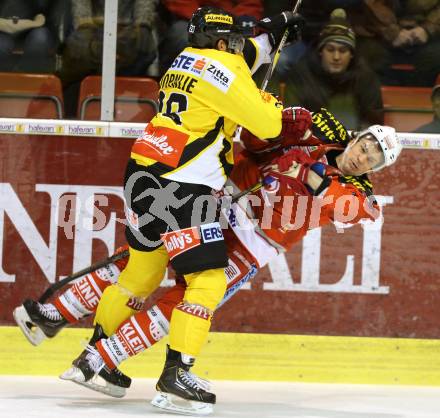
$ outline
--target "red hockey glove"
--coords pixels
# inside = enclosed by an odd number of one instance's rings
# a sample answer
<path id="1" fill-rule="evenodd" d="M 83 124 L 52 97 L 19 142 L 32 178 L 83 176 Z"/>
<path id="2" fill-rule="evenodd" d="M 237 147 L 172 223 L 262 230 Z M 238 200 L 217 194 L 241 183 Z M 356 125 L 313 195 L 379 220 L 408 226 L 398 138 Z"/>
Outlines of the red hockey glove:
<path id="1" fill-rule="evenodd" d="M 276 165 L 278 169 L 281 173 L 290 171 L 292 167 L 296 163 L 309 166 L 316 162 L 312 158 L 303 151 L 302 150 L 294 149 L 283 155 L 273 160 L 273 165 Z"/>
<path id="2" fill-rule="evenodd" d="M 281 135 L 283 139 L 283 143 L 287 140 L 297 141 L 303 139 L 307 136 L 306 134 L 310 135 L 310 129 L 312 125 L 312 116 L 310 112 L 306 109 L 301 107 L 289 107 L 282 110 L 282 126 Z"/>
<path id="3" fill-rule="evenodd" d="M 274 177 L 279 180 L 280 183 L 286 184 L 298 194 L 309 195 L 316 192 L 308 184 L 309 171 L 311 170 L 324 179 L 324 178 L 340 174 L 339 170 L 333 167 L 318 161 L 316 161 L 303 151 L 295 149 L 274 160 L 267 175 Z M 331 180 L 327 178 L 326 183 Z M 267 183 L 266 178 L 264 183 Z"/>
<path id="4" fill-rule="evenodd" d="M 311 163 L 316 162 L 303 151 L 295 149 L 297 150 L 292 150 L 285 154 L 273 160 L 272 165 L 268 167 L 269 170 L 263 182 L 265 185 L 270 184 L 271 180 L 277 179 L 281 185 L 286 185 L 296 193 L 302 195 L 311 195 L 306 185 Z"/>
<path id="5" fill-rule="evenodd" d="M 280 185 L 288 188 L 292 190 L 296 194 L 301 195 L 310 196 L 311 194 L 306 185 L 298 179 L 287 174 L 281 173 L 275 170 L 270 170 L 263 180 L 263 185 L 270 189 L 273 182 L 278 181 Z"/>

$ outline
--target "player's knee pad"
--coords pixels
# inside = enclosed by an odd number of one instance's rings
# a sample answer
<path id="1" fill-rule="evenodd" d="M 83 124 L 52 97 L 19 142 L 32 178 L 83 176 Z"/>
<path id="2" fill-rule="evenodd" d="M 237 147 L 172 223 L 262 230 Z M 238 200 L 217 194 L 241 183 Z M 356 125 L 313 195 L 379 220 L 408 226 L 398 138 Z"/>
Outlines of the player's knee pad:
<path id="1" fill-rule="evenodd" d="M 226 276 L 223 267 L 185 275 L 185 279 L 188 285 L 184 296 L 184 300 L 189 303 L 203 306 L 214 312 L 214 310 L 225 294 L 227 282 Z"/>
<path id="2" fill-rule="evenodd" d="M 120 324 L 122 322 L 144 307 L 145 299 L 133 294 L 129 291 L 118 284 L 108 287 L 104 292 L 96 312 L 95 323 L 100 324 L 103 329 L 105 334 L 109 336 L 113 334 Z"/>
<path id="3" fill-rule="evenodd" d="M 164 276 L 169 259 L 167 253 L 163 246 L 149 252 L 139 251 L 130 247 L 130 256 L 127 264 L 125 268 L 121 273 L 118 280 L 118 284 L 136 296 L 145 297 L 149 296 L 160 284 Z"/>

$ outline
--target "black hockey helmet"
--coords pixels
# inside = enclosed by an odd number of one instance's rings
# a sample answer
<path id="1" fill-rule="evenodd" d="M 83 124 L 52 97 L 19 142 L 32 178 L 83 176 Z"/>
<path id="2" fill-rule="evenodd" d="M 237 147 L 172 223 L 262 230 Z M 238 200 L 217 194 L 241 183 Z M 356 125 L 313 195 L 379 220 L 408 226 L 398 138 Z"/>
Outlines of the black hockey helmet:
<path id="1" fill-rule="evenodd" d="M 197 48 L 215 48 L 218 40 L 222 39 L 227 42 L 229 51 L 237 53 L 242 51 L 244 44 L 245 32 L 244 28 L 238 24 L 234 15 L 220 8 L 209 6 L 205 6 L 197 9 L 193 14 L 188 25 L 188 38 L 190 46 Z"/>

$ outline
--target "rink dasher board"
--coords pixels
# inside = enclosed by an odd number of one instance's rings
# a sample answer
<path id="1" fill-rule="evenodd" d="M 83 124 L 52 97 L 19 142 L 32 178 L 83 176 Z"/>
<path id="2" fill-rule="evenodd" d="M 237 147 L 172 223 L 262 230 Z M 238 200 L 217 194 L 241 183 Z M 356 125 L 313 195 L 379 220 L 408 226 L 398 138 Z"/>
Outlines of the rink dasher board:
<path id="1" fill-rule="evenodd" d="M 194 372 L 204 378 L 211 380 L 285 381 L 314 383 L 378 384 L 399 385 L 440 386 L 440 339 L 354 337 L 250 333 L 231 333 L 211 332 L 194 368 Z M 82 342 L 86 342 L 91 336 L 93 330 L 89 328 L 69 328 L 62 330 L 56 338 L 44 341 L 40 346 L 36 347 L 30 345 L 17 327 L 11 326 L 0 326 L 0 340 L 9 342 L 0 346 L 0 375 L 37 375 L 56 376 L 64 372 L 83 349 Z M 122 364 L 121 369 L 131 377 L 157 378 L 160 374 L 165 360 L 165 345 L 169 340 L 165 338 L 151 348 Z"/>
<path id="2" fill-rule="evenodd" d="M 43 135 L 88 137 L 97 137 L 104 138 L 109 137 L 134 139 L 142 135 L 145 128 L 148 124 L 138 123 L 113 122 L 97 121 L 40 119 L 0 118 L 0 134 Z M 419 149 L 436 150 L 440 149 L 440 134 L 401 133 L 397 133 L 405 149 Z"/>

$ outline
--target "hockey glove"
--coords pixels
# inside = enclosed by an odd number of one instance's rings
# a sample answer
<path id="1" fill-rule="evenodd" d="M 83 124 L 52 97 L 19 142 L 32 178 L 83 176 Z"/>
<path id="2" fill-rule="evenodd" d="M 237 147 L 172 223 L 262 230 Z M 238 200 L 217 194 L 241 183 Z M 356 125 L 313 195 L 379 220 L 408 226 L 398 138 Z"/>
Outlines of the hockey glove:
<path id="1" fill-rule="evenodd" d="M 275 181 L 278 181 L 281 187 L 286 187 L 291 190 L 296 194 L 301 195 L 310 196 L 311 194 L 309 190 L 306 185 L 296 178 L 292 176 L 287 173 L 281 173 L 277 170 L 273 169 L 264 177 L 263 181 L 263 185 L 268 188 L 272 188 Z"/>
<path id="2" fill-rule="evenodd" d="M 315 160 L 303 151 L 302 150 L 294 149 L 283 155 L 274 160 L 273 163 L 281 173 L 288 172 L 292 170 L 292 166 L 296 164 L 296 163 L 301 164 L 304 169 L 309 168 L 307 169 L 311 170 L 321 177 L 340 175 L 341 173 L 338 169 L 334 167 Z M 306 182 L 307 178 L 305 173 L 301 171 L 296 177 L 305 182 Z"/>
<path id="3" fill-rule="evenodd" d="M 275 16 L 264 18 L 257 23 L 257 29 L 264 33 L 268 33 L 270 42 L 274 51 L 277 48 L 281 40 L 286 29 L 290 30 L 286 45 L 300 38 L 301 31 L 305 24 L 305 21 L 302 15 L 289 11 L 285 11 Z"/>
<path id="4" fill-rule="evenodd" d="M 266 176 L 263 181 L 263 184 L 267 185 L 276 179 L 282 185 L 286 186 L 297 194 L 304 195 L 311 195 L 307 187 L 307 180 L 310 167 L 309 161 L 313 161 L 307 154 L 300 150 L 293 150 L 273 160 L 272 165 L 267 167 L 268 171 Z"/>
<path id="5" fill-rule="evenodd" d="M 312 189 L 308 183 L 309 171 L 312 171 L 324 180 L 326 180 L 320 184 L 326 184 L 331 181 L 328 177 L 341 174 L 338 169 L 318 161 L 316 161 L 303 151 L 295 149 L 274 160 L 268 175 L 277 178 L 281 183 L 285 183 L 298 194 L 315 194 L 316 190 Z"/>
<path id="6" fill-rule="evenodd" d="M 281 135 L 283 139 L 283 143 L 290 140 L 293 141 L 297 141 L 302 139 L 306 139 L 310 134 L 310 129 L 312 125 L 312 115 L 307 109 L 300 107 L 289 107 L 282 110 L 282 126 Z"/>

